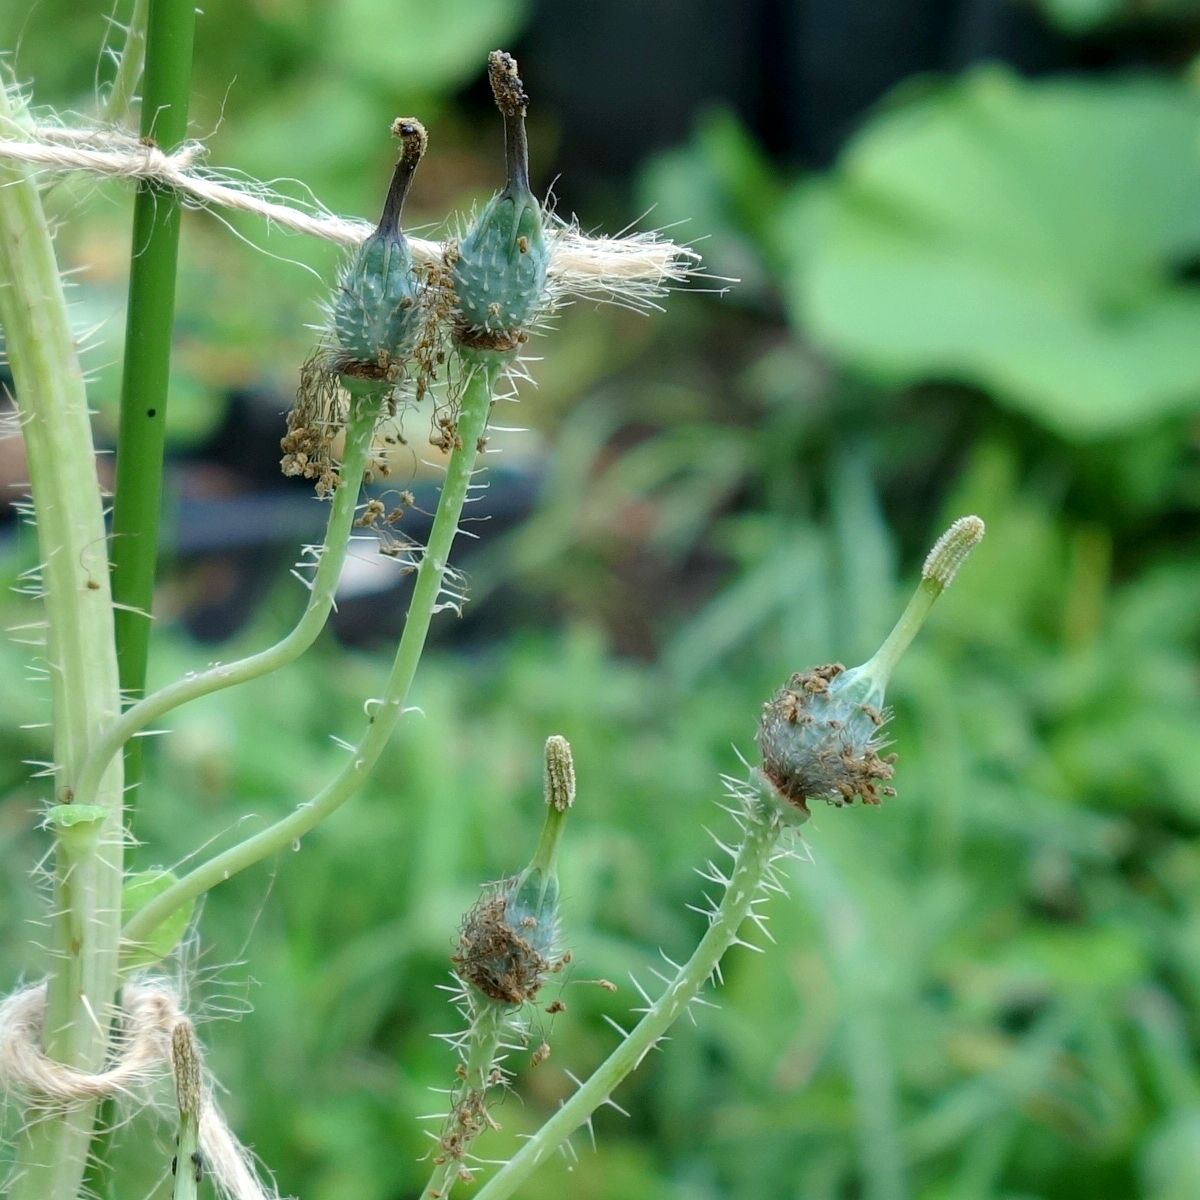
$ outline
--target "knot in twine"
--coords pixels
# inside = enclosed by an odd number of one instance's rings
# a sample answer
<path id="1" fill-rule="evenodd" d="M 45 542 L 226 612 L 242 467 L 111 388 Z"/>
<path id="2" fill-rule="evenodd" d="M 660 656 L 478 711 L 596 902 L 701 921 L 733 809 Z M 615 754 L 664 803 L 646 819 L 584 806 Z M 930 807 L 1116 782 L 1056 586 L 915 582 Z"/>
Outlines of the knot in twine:
<path id="1" fill-rule="evenodd" d="M 198 1117 L 200 1150 L 205 1174 L 226 1200 L 281 1200 L 273 1185 L 265 1188 L 258 1178 L 249 1152 L 237 1141 L 212 1098 L 213 1079 L 204 1066 L 192 1024 L 182 1009 L 177 992 L 166 980 L 157 979 L 124 985 L 114 1033 L 115 1055 L 110 1066 L 93 1074 L 55 1061 L 42 1053 L 40 1043 L 46 1008 L 46 985 L 42 983 L 17 991 L 0 1002 L 0 1088 L 31 1108 L 60 1109 L 119 1096 L 134 1099 L 169 1073 L 174 1077 L 180 1111 Z"/>

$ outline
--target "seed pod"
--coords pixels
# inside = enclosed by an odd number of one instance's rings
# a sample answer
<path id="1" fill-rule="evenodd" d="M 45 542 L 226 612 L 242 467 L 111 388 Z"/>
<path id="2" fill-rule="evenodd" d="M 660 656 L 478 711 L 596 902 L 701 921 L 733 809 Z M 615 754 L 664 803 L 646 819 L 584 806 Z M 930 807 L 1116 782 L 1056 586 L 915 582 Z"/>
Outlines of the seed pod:
<path id="1" fill-rule="evenodd" d="M 836 663 L 795 674 L 764 706 L 757 739 L 762 758 L 761 773 L 771 785 L 770 793 L 787 819 L 799 824 L 809 818 L 808 800 L 820 797 L 839 807 L 859 798 L 864 804 L 879 804 L 882 797 L 896 794 L 887 783 L 894 774 L 895 755 L 880 755 L 887 743 L 879 733 L 886 720 L 885 690 L 892 671 L 940 596 L 984 534 L 984 523 L 975 515 L 956 520 L 937 541 L 924 563 L 921 580 L 899 620 L 875 654 L 864 665 L 848 670 Z"/>
<path id="2" fill-rule="evenodd" d="M 346 361 L 338 365 L 345 375 L 369 376 L 383 374 L 413 351 L 420 337 L 422 321 L 409 244 L 400 227 L 401 212 L 416 169 L 427 145 L 427 135 L 421 123 L 412 118 L 397 118 L 392 127 L 402 146 L 377 229 L 364 241 L 345 270 L 333 308 L 333 332 Z"/>
<path id="3" fill-rule="evenodd" d="M 525 339 L 523 335 L 544 303 L 549 254 L 544 235 L 541 209 L 529 186 L 528 151 L 524 121 L 528 101 L 513 57 L 502 50 L 489 54 L 489 80 L 505 127 L 506 187 L 488 202 L 457 249 L 453 275 L 459 321 L 458 342 L 467 347 L 490 350 L 513 350 Z"/>
<path id="4" fill-rule="evenodd" d="M 881 796 L 894 794 L 893 788 L 880 786 L 892 777 L 894 755 L 880 756 L 885 743 L 878 734 L 885 720 L 882 688 L 859 671 L 848 672 L 841 664 L 831 664 L 796 674 L 765 704 L 757 733 L 763 772 L 781 798 L 794 808 L 799 820 L 808 818 L 807 800 L 821 797 L 838 806 L 852 803 L 857 796 L 866 804 L 880 804 Z"/>
<path id="5" fill-rule="evenodd" d="M 546 772 L 545 796 L 547 808 L 538 845 L 528 867 L 519 875 L 488 887 L 464 920 L 457 950 L 451 959 L 459 977 L 490 999 L 511 1006 L 535 999 L 547 973 L 560 967 L 565 960 L 557 958 L 559 931 L 557 909 L 560 886 L 554 867 L 566 815 L 574 799 L 574 768 L 567 740 L 556 735 L 548 739 L 545 750 Z"/>

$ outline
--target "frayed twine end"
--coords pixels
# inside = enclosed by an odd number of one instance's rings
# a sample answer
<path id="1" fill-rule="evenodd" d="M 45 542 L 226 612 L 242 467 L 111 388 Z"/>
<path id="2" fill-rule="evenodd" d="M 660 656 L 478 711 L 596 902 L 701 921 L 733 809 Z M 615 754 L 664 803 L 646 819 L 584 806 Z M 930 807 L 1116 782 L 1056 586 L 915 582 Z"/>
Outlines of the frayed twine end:
<path id="1" fill-rule="evenodd" d="M 212 1099 L 213 1087 L 190 1022 L 183 1012 L 177 992 L 165 979 L 124 985 L 115 1060 L 106 1070 L 90 1073 L 48 1059 L 39 1047 L 46 1006 L 46 985 L 42 983 L 15 992 L 0 1002 L 0 1092 L 9 1094 L 28 1107 L 46 1112 L 114 1097 L 137 1100 L 165 1074 L 174 1074 L 182 1112 L 185 1104 L 199 1121 L 199 1143 L 206 1174 L 224 1200 L 282 1200 L 272 1183 L 265 1186 L 256 1175 L 251 1155 L 236 1139 Z"/>

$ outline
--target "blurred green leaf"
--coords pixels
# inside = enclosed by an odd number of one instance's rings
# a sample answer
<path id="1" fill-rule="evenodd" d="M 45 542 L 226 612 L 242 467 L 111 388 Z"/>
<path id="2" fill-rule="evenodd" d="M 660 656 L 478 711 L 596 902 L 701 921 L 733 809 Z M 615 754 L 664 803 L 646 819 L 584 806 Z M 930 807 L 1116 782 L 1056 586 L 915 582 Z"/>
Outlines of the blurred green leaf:
<path id="1" fill-rule="evenodd" d="M 393 87 L 401 86 L 410 91 L 438 89 L 456 85 L 481 72 L 488 52 L 507 42 L 517 32 L 525 16 L 528 0 L 438 0 L 437 4 L 419 0 L 339 0 L 332 41 L 333 55 L 342 67 L 359 76 L 371 76 Z"/>
<path id="2" fill-rule="evenodd" d="M 1200 287 L 1183 275 L 1200 252 L 1200 99 L 1181 84 L 1151 79 L 1025 83 L 1001 68 L 986 68 L 881 115 L 850 143 L 840 162 L 817 245 L 807 236 L 813 222 L 801 220 L 790 233 L 794 270 L 787 283 L 797 321 L 830 351 L 891 380 L 908 381 L 946 377 L 974 383 L 1068 437 L 1093 438 L 1200 405 Z"/>
<path id="3" fill-rule="evenodd" d="M 151 934 L 147 941 L 123 950 L 121 964 L 123 970 L 127 971 L 152 965 L 169 955 L 181 941 L 191 921 L 195 905 L 191 901 L 171 913 Z M 171 871 L 152 869 L 126 875 L 122 890 L 122 914 L 123 922 L 176 882 L 177 876 Z"/>

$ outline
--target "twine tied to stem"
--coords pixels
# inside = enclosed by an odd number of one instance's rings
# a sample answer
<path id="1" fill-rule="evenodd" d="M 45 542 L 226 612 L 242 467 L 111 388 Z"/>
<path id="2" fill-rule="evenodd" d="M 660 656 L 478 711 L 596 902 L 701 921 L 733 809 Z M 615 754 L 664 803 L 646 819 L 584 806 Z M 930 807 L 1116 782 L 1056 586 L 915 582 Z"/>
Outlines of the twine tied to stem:
<path id="1" fill-rule="evenodd" d="M 17 991 L 0 1001 L 0 1092 L 11 1095 L 29 1108 L 61 1108 L 118 1096 L 137 1100 L 151 1085 L 171 1073 L 184 1105 L 193 1105 L 199 1095 L 199 1144 L 204 1174 L 226 1200 L 281 1200 L 273 1184 L 264 1186 L 257 1176 L 250 1153 L 236 1140 L 213 1099 L 213 1081 L 199 1057 L 197 1042 L 176 990 L 164 979 L 125 984 L 115 1033 L 116 1055 L 110 1066 L 93 1074 L 54 1061 L 41 1053 L 40 1042 L 46 1006 L 46 987 L 43 982 Z"/>
<path id="2" fill-rule="evenodd" d="M 193 208 L 221 208 L 258 215 L 270 224 L 353 248 L 357 246 L 375 229 L 371 222 L 340 217 L 315 202 L 306 208 L 278 194 L 267 185 L 244 176 L 207 167 L 203 162 L 206 148 L 198 141 L 187 142 L 169 155 L 124 130 L 101 127 L 70 128 L 51 124 L 31 125 L 9 123 L 0 139 L 0 159 L 59 172 L 80 171 L 101 177 L 154 181 L 177 192 Z M 639 309 L 654 307 L 656 297 L 699 274 L 700 257 L 695 251 L 649 231 L 602 238 L 585 234 L 574 224 L 551 218 L 546 230 L 550 248 L 549 275 L 558 295 L 599 299 Z M 447 246 L 440 241 L 409 237 L 414 263 L 440 264 Z"/>

